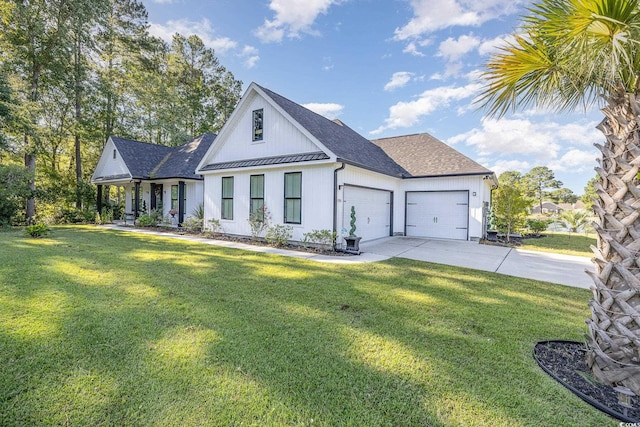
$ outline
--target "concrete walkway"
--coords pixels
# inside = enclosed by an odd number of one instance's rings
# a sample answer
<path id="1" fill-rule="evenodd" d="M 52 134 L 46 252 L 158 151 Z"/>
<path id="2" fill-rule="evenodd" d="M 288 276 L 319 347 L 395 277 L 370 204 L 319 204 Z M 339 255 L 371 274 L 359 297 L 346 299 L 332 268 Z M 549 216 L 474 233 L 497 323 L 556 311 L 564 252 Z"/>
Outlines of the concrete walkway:
<path id="1" fill-rule="evenodd" d="M 589 258 L 485 245 L 476 242 L 400 237 L 390 237 L 362 243 L 360 247 L 362 253 L 358 256 L 330 256 L 263 246 L 250 245 L 246 243 L 206 238 L 113 225 L 107 225 L 103 227 L 139 233 L 155 235 L 219 246 L 280 255 L 321 262 L 348 264 L 376 262 L 396 257 L 462 267 L 533 279 L 570 286 L 588 289 L 592 283 L 584 269 L 594 270 Z"/>
<path id="2" fill-rule="evenodd" d="M 497 246 L 482 245 L 476 242 L 429 239 L 421 239 L 405 237 L 391 237 L 363 243 L 360 250 L 368 253 L 393 257 L 399 257 L 422 261 L 465 267 L 473 269 L 495 272 L 502 274 L 533 279 L 570 286 L 589 289 L 592 283 L 590 277 L 585 273 L 586 269 L 593 271 L 593 266 L 589 258 L 526 250 Z"/>

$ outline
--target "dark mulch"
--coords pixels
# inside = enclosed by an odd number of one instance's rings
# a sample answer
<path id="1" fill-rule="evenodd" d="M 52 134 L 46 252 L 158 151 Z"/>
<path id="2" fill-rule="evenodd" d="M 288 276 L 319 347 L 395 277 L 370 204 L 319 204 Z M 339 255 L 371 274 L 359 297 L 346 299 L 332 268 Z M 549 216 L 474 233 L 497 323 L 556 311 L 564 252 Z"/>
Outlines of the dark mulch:
<path id="1" fill-rule="evenodd" d="M 541 367 L 559 382 L 591 405 L 625 422 L 640 422 L 640 397 L 634 396 L 631 400 L 633 408 L 625 410 L 618 402 L 617 392 L 610 386 L 600 382 L 592 376 L 585 360 L 586 349 L 583 343 L 568 341 L 546 341 L 537 343 L 534 349 L 534 356 Z"/>
<path id="2" fill-rule="evenodd" d="M 244 243 L 259 246 L 266 246 L 275 247 L 264 240 L 264 238 L 253 239 L 249 237 L 219 233 L 210 233 L 190 232 L 182 228 L 164 227 L 137 227 L 145 230 L 182 235 L 191 235 L 195 237 L 209 238 L 209 239 L 229 241 Z M 343 251 L 336 251 L 329 247 L 321 247 L 314 245 L 303 246 L 302 244 L 288 243 L 277 248 L 283 249 L 334 256 L 352 256 L 354 255 Z"/>

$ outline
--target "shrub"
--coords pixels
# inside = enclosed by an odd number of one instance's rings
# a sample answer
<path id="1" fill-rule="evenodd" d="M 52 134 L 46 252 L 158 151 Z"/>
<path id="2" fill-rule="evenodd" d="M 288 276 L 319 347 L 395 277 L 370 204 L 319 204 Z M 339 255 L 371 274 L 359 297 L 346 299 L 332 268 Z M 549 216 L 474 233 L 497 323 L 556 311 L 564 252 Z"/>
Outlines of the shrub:
<path id="1" fill-rule="evenodd" d="M 147 214 L 143 214 L 138 218 L 137 223 L 140 227 L 149 227 L 153 226 L 157 224 L 157 221 L 149 215 Z"/>
<path id="2" fill-rule="evenodd" d="M 200 233 L 202 230 L 203 225 L 203 221 L 200 219 L 193 217 L 188 217 L 183 221 L 182 226 L 183 230 L 184 230 L 191 233 Z"/>
<path id="3" fill-rule="evenodd" d="M 38 223 L 33 225 L 25 227 L 25 234 L 31 237 L 36 238 L 48 235 L 51 230 L 50 229 L 46 224 L 42 223 Z"/>
<path id="4" fill-rule="evenodd" d="M 209 220 L 208 221 L 209 225 L 208 226 L 208 231 L 214 234 L 221 233 L 222 231 L 222 227 L 219 219 L 211 219 Z"/>
<path id="5" fill-rule="evenodd" d="M 527 228 L 531 233 L 535 235 L 539 235 L 547 229 L 549 225 L 554 221 L 550 219 L 534 218 L 527 218 L 526 223 Z"/>
<path id="6" fill-rule="evenodd" d="M 287 226 L 279 224 L 269 227 L 265 235 L 265 239 L 269 244 L 274 246 L 279 247 L 286 245 L 291 238 L 293 234 L 293 229 L 291 226 Z"/>
<path id="7" fill-rule="evenodd" d="M 319 246 L 325 249 L 329 249 L 334 247 L 337 237 L 337 233 L 326 229 L 321 230 L 313 230 L 310 232 L 303 234 L 302 244 L 306 247 L 310 244 Z"/>
<path id="8" fill-rule="evenodd" d="M 271 216 L 266 206 L 262 206 L 261 210 L 251 212 L 250 216 L 248 220 L 250 226 L 252 238 L 253 240 L 257 240 L 261 235 L 264 231 L 268 229 L 270 224 Z"/>

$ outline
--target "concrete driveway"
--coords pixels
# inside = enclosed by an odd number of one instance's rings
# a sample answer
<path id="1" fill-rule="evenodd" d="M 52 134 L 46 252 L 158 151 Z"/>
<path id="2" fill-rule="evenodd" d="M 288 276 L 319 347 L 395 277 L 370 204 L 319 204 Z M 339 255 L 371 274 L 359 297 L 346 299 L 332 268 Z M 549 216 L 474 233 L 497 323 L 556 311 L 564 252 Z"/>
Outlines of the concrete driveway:
<path id="1" fill-rule="evenodd" d="M 589 258 L 532 251 L 496 246 L 483 245 L 476 242 L 430 239 L 424 239 L 405 237 L 390 237 L 360 244 L 360 248 L 364 256 L 398 257 L 494 272 L 502 274 L 545 281 L 564 285 L 588 289 L 592 283 L 590 277 L 585 273 L 586 269 L 593 271 L 593 266 Z"/>

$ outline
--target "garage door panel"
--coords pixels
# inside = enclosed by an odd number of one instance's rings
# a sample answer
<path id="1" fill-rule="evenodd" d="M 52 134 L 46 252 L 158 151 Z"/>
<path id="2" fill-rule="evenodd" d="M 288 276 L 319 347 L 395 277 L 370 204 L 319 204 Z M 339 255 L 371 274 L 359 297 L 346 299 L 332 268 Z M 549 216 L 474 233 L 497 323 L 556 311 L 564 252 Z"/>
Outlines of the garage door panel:
<path id="1" fill-rule="evenodd" d="M 361 236 L 363 241 L 389 236 L 391 232 L 391 192 L 384 190 L 380 190 L 349 186 L 345 185 L 344 189 L 343 202 L 344 206 L 343 213 L 343 228 L 349 231 L 351 218 L 350 219 L 351 206 L 354 206 L 356 211 L 356 235 Z"/>
<path id="2" fill-rule="evenodd" d="M 452 191 L 448 192 L 415 192 L 407 193 L 406 219 L 406 236 L 440 238 L 466 240 L 468 236 L 468 218 L 469 212 L 467 191 Z"/>

